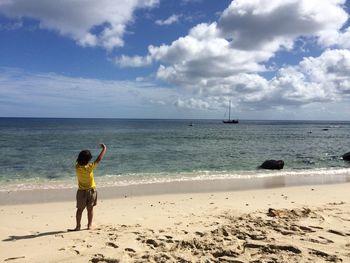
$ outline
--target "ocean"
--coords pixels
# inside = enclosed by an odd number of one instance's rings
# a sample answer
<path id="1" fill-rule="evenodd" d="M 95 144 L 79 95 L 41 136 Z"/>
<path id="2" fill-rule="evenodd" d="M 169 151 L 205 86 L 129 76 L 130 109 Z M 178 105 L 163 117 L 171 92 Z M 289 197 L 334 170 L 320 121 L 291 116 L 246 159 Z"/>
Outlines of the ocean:
<path id="1" fill-rule="evenodd" d="M 67 188 L 76 187 L 74 164 L 78 154 L 82 149 L 90 149 L 95 159 L 100 151 L 99 144 L 103 142 L 108 146 L 107 154 L 95 172 L 95 177 L 98 187 L 119 185 L 186 180 L 205 180 L 225 178 L 240 178 L 269 177 L 281 175 L 290 176 L 350 176 L 350 163 L 342 160 L 341 155 L 350 151 L 350 122 L 322 121 L 242 121 L 238 124 L 223 124 L 221 120 L 161 120 L 139 119 L 67 119 L 45 118 L 0 118 L 0 191 L 42 188 Z M 285 165 L 284 170 L 276 171 L 259 170 L 258 166 L 267 159 L 284 159 Z"/>

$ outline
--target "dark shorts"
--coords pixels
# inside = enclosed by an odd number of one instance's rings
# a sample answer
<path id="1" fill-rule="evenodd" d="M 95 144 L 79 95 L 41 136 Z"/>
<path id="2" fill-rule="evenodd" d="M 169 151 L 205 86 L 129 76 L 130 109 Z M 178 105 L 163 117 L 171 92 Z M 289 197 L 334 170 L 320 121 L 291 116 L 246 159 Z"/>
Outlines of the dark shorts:
<path id="1" fill-rule="evenodd" d="M 76 206 L 79 209 L 83 209 L 86 207 L 90 208 L 97 205 L 97 192 L 95 189 L 91 189 L 85 190 L 78 189 L 77 191 L 76 198 L 77 203 Z"/>

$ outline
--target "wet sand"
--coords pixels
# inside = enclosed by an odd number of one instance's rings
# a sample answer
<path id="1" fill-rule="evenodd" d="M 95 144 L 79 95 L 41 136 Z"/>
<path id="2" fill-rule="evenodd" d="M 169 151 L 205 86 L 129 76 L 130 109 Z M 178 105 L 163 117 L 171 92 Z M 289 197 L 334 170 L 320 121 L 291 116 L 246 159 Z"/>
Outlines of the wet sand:
<path id="1" fill-rule="evenodd" d="M 202 193 L 188 191 L 186 187 L 180 192 L 164 194 L 169 190 L 165 187 L 152 195 L 146 195 L 153 189 L 144 189 L 143 195 L 135 190 L 123 193 L 119 188 L 99 189 L 99 201 L 95 210 L 94 229 L 75 232 L 66 232 L 75 225 L 75 205 L 73 189 L 52 191 L 29 191 L 13 193 L 2 193 L 2 203 L 0 209 L 0 261 L 9 262 L 350 262 L 350 183 L 322 185 L 291 186 L 290 182 L 274 180 L 275 183 L 264 187 L 274 187 L 267 189 L 254 189 L 250 186 L 240 191 L 233 191 L 232 186 L 224 185 L 215 191 L 206 190 Z M 83 215 L 82 225 L 86 225 L 86 210 Z"/>
<path id="2" fill-rule="evenodd" d="M 307 175 L 281 176 L 274 176 L 250 178 L 239 178 L 203 180 L 194 180 L 166 182 L 124 185 L 120 185 L 109 187 L 98 187 L 99 197 L 103 199 L 110 199 L 130 197 L 156 195 L 173 194 L 216 192 L 224 192 L 248 190 L 259 189 L 264 189 L 308 185 L 317 185 L 345 183 L 350 183 L 350 172 L 335 174 L 330 175 L 326 173 L 314 175 L 306 174 Z M 58 185 L 56 190 L 55 185 L 51 184 L 49 189 L 40 189 L 17 191 L 10 190 L 6 191 L 0 190 L 0 205 L 27 204 L 52 202 L 67 201 L 75 200 L 76 191 L 75 186 L 75 182 L 72 182 L 72 188 L 60 188 Z M 100 179 L 96 178 L 97 182 Z"/>

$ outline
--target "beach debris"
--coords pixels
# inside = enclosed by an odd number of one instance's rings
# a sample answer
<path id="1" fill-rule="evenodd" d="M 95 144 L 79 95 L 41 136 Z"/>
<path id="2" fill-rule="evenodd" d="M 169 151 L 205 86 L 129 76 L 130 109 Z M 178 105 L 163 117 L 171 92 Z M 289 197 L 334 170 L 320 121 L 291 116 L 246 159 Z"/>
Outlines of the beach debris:
<path id="1" fill-rule="evenodd" d="M 342 157 L 344 159 L 342 160 L 350 161 L 350 152 L 345 153 Z"/>
<path id="2" fill-rule="evenodd" d="M 283 169 L 284 165 L 284 161 L 282 160 L 267 160 L 263 162 L 259 167 L 259 168 L 264 169 L 276 170 L 280 170 Z"/>

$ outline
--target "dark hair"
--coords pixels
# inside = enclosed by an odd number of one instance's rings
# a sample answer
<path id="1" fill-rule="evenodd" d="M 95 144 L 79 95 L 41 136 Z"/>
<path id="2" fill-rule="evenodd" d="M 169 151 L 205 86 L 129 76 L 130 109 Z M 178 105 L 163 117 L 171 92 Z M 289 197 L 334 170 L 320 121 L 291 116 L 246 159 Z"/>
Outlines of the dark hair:
<path id="1" fill-rule="evenodd" d="M 88 150 L 82 150 L 79 154 L 77 160 L 77 161 L 79 165 L 87 165 L 92 158 L 91 152 Z"/>

